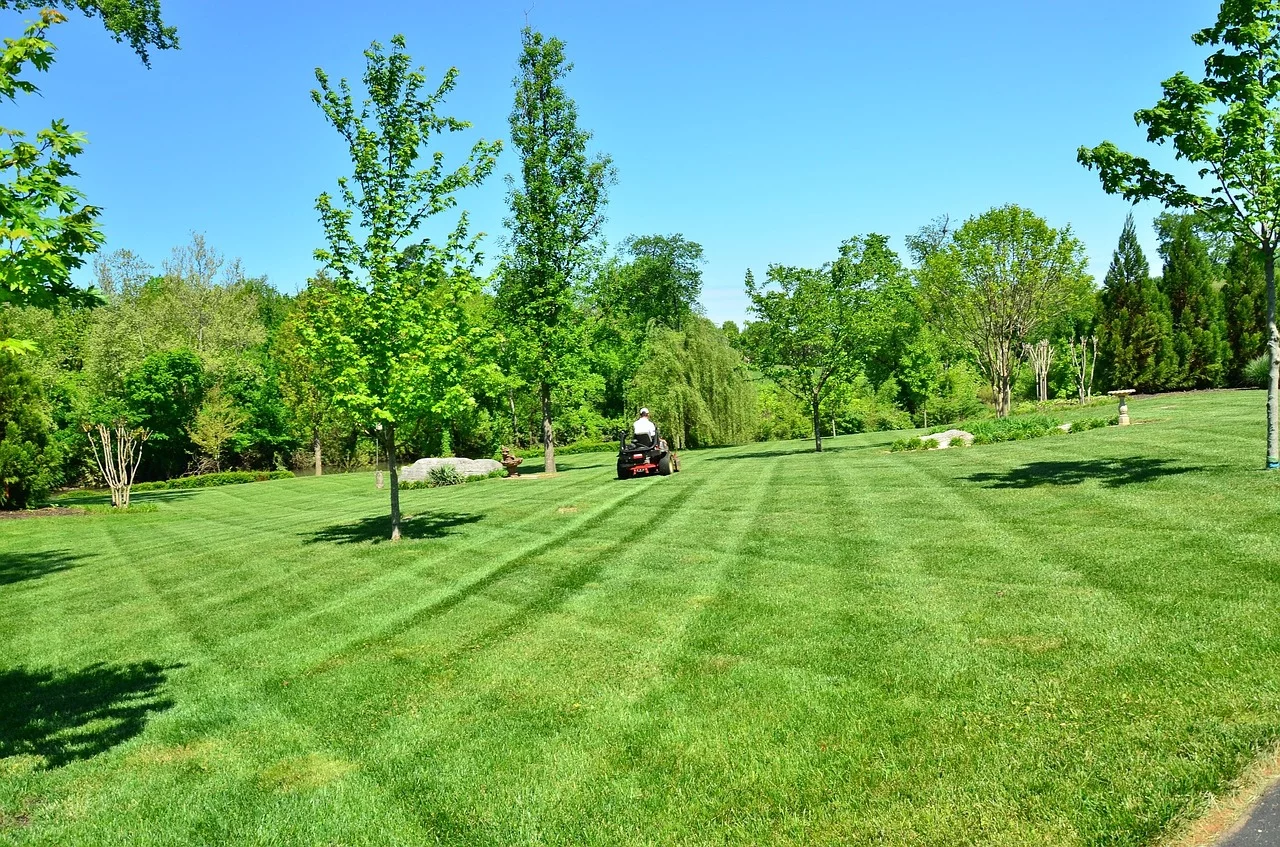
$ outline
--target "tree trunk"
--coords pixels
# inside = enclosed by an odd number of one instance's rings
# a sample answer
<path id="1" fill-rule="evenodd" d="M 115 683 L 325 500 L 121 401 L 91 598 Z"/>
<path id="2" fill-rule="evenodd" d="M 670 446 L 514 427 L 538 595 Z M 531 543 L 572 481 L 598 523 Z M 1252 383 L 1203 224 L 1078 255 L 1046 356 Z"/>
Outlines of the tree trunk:
<path id="1" fill-rule="evenodd" d="M 544 473 L 556 473 L 554 449 L 554 437 L 550 387 L 545 381 L 540 384 L 540 393 L 542 412 L 542 430 L 544 446 Z"/>
<path id="2" fill-rule="evenodd" d="M 393 543 L 401 539 L 400 525 L 400 511 L 397 461 L 394 425 L 385 426 L 386 440 L 385 446 L 388 462 L 391 504 L 391 534 L 390 539 Z"/>
<path id="3" fill-rule="evenodd" d="M 819 399 L 815 398 L 812 404 L 813 419 L 815 443 L 815 452 L 822 453 L 822 441 L 820 411 L 819 409 L 820 403 Z"/>
<path id="4" fill-rule="evenodd" d="M 513 446 L 517 447 L 521 447 L 518 431 L 518 422 L 516 405 L 514 397 L 514 389 L 508 388 L 508 396 L 513 432 Z"/>
<path id="5" fill-rule="evenodd" d="M 1267 294 L 1267 316 L 1269 336 L 1270 369 L 1268 386 L 1267 409 L 1267 469 L 1272 470 L 1280 468 L 1280 392 L 1280 330 L 1277 326 L 1277 301 L 1275 283 L 1275 245 L 1265 247 L 1265 274 Z"/>
<path id="6" fill-rule="evenodd" d="M 314 466 L 314 475 L 318 477 L 322 475 L 322 452 L 320 435 L 317 430 L 313 436 Z"/>
<path id="7" fill-rule="evenodd" d="M 1011 370 L 1006 368 L 997 373 L 993 391 L 996 404 L 997 418 L 1004 418 L 1009 415 L 1011 404 Z"/>

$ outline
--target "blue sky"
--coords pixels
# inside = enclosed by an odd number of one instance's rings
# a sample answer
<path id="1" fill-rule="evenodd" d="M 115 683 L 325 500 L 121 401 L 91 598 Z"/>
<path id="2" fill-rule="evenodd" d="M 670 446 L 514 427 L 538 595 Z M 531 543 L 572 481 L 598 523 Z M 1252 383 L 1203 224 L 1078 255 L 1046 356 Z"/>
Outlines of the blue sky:
<path id="1" fill-rule="evenodd" d="M 284 291 L 295 291 L 315 268 L 311 252 L 323 242 L 313 200 L 349 168 L 340 140 L 309 99 L 315 66 L 358 80 L 367 43 L 401 32 L 434 81 L 452 64 L 462 73 L 446 110 L 474 124 L 473 137 L 505 138 L 521 27 L 525 22 L 564 39 L 575 69 L 567 84 L 598 149 L 612 154 L 620 176 L 608 206 L 607 236 L 614 245 L 630 234 L 680 232 L 706 247 L 704 305 L 716 321 L 744 317 L 743 272 L 775 262 L 819 266 L 848 236 L 875 231 L 901 239 L 941 213 L 960 220 L 1002 203 L 1025 204 L 1057 226 L 1069 224 L 1088 248 L 1092 272 L 1101 281 L 1129 205 L 1100 191 L 1098 179 L 1075 163 L 1076 147 L 1108 139 L 1162 161 L 1130 116 L 1159 98 L 1159 82 L 1180 69 L 1199 72 L 1203 55 L 1188 36 L 1214 19 L 1212 0 L 973 0 L 966 2 L 609 3 L 556 0 L 385 3 L 165 0 L 165 18 L 179 28 L 182 50 L 154 55 L 151 71 L 106 36 L 99 23 L 76 16 L 53 32 L 59 62 L 41 81 L 45 98 L 6 108 L 5 124 L 31 129 L 55 114 L 89 135 L 90 146 L 78 162 L 80 186 L 103 213 L 109 249 L 130 248 L 157 265 L 194 230 Z M 493 255 L 500 251 L 505 188 L 501 177 L 516 165 L 508 151 L 490 182 L 461 196 Z M 1158 208 L 1138 208 L 1140 235 L 1156 266 L 1149 221 Z M 0 13 L 4 34 L 16 33 L 21 15 Z"/>

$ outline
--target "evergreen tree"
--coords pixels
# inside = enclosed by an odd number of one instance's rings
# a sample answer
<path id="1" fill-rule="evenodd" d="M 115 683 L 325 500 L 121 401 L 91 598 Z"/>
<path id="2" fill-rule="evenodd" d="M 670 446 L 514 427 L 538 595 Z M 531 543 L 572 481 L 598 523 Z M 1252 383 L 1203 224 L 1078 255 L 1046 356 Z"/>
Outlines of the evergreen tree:
<path id="1" fill-rule="evenodd" d="M 1142 391 L 1157 391 L 1167 388 L 1177 362 L 1171 339 L 1171 321 L 1167 302 L 1150 276 L 1148 263 L 1137 240 L 1133 219 L 1131 214 L 1126 220 L 1100 295 L 1099 322 L 1100 377 L 1104 385 L 1113 388 L 1132 388 Z"/>
<path id="2" fill-rule="evenodd" d="M 1196 232 L 1194 215 L 1163 215 L 1156 221 L 1161 240 L 1160 250 L 1164 263 L 1164 271 L 1160 283 L 1161 292 L 1168 301 L 1177 363 L 1169 387 L 1183 389 L 1204 388 L 1222 385 L 1222 363 L 1225 356 L 1225 331 L 1218 297 L 1213 287 L 1214 269 L 1206 244 Z"/>
<path id="3" fill-rule="evenodd" d="M 1266 350 L 1267 338 L 1265 275 L 1262 256 L 1255 244 L 1238 238 L 1234 243 L 1224 268 L 1224 282 L 1221 294 L 1228 351 L 1224 369 L 1224 377 L 1227 384 L 1239 386 L 1245 383 L 1244 371 L 1249 362 Z"/>

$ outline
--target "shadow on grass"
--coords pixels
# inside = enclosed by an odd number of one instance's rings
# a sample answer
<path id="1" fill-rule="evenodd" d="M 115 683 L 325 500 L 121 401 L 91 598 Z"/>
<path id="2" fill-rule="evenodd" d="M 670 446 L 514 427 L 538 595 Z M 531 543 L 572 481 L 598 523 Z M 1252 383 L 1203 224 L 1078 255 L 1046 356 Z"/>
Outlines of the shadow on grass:
<path id="1" fill-rule="evenodd" d="M 1166 460 L 1136 457 L 1127 458 L 1036 462 L 1002 472 L 985 472 L 972 475 L 966 479 L 989 488 L 1008 489 L 1025 489 L 1045 485 L 1077 485 L 1093 479 L 1103 486 L 1112 488 L 1151 481 L 1158 478 L 1205 470 L 1205 468 L 1178 465 Z"/>
<path id="2" fill-rule="evenodd" d="M 320 543 L 353 544 L 369 542 L 378 543 L 389 540 L 391 527 L 389 514 L 360 519 L 354 522 L 328 526 L 306 536 L 304 542 L 309 544 Z M 433 513 L 428 515 L 402 516 L 400 527 L 402 539 L 434 539 L 452 534 L 455 528 L 483 520 L 483 515 L 460 513 Z"/>
<path id="3" fill-rule="evenodd" d="M 111 505 L 111 498 L 109 492 L 91 492 L 84 491 L 60 495 L 52 499 L 57 506 L 64 506 Z M 130 503 L 156 502 L 155 503 L 185 498 L 205 489 L 182 489 L 180 490 L 159 490 L 155 491 L 131 492 Z"/>
<path id="4" fill-rule="evenodd" d="M 708 457 L 706 461 L 732 461 L 742 459 L 774 458 L 804 454 L 815 454 L 814 446 L 810 443 L 807 447 L 775 451 L 761 450 L 749 452 L 742 452 Z M 823 453 L 840 453 L 874 449 L 885 449 L 888 442 L 883 443 L 835 446 L 829 447 L 824 445 Z"/>
<path id="5" fill-rule="evenodd" d="M 0 586 L 32 579 L 37 579 L 47 574 L 67 570 L 84 560 L 92 557 L 88 555 L 73 553 L 68 550 L 50 550 L 37 552 L 0 553 Z"/>
<path id="6" fill-rule="evenodd" d="M 119 665 L 95 664 L 76 671 L 56 671 L 22 668 L 0 669 L 0 758 L 23 754 L 43 757 L 47 769 L 101 754 L 141 733 L 150 714 L 171 708 L 173 701 L 160 695 L 171 668 L 152 662 Z"/>

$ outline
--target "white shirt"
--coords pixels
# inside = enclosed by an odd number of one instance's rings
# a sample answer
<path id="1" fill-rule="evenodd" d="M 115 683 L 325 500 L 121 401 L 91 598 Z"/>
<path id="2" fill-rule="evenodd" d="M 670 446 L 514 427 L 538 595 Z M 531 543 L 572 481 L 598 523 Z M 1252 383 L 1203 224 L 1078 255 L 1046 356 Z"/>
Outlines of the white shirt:
<path id="1" fill-rule="evenodd" d="M 646 434 L 652 436 L 656 435 L 656 427 L 651 420 L 647 417 L 642 416 L 633 423 L 633 431 L 635 435 Z"/>

